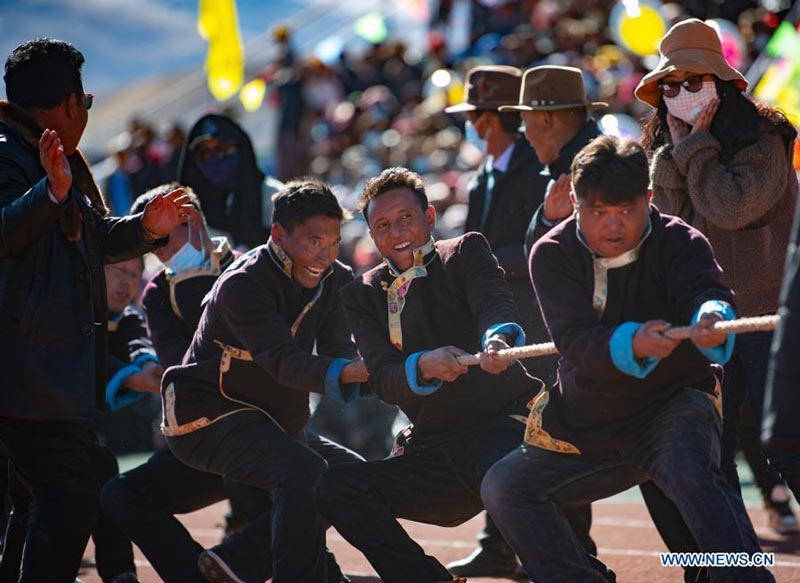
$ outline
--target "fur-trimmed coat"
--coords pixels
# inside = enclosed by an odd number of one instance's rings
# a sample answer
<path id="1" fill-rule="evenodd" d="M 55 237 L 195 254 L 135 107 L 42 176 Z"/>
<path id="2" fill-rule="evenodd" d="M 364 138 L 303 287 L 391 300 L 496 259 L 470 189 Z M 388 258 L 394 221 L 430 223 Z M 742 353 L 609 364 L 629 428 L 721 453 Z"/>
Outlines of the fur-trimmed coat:
<path id="1" fill-rule="evenodd" d="M 0 399 L 0 417 L 59 419 L 89 419 L 102 407 L 106 377 L 106 290 L 103 264 L 127 260 L 152 249 L 154 245 L 143 240 L 140 215 L 123 218 L 107 218 L 107 210 L 85 159 L 78 151 L 68 157 L 73 176 L 73 184 L 63 204 L 54 203 L 48 196 L 46 174 L 39 161 L 38 144 L 42 130 L 23 110 L 7 102 L 0 102 L 0 351 L 2 355 Z"/>

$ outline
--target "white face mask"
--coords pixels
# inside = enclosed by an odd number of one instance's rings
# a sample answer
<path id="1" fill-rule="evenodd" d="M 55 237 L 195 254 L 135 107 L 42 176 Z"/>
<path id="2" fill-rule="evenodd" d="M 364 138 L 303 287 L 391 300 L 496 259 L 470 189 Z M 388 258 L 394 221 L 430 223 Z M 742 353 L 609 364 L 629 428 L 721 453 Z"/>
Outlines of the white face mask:
<path id="1" fill-rule="evenodd" d="M 693 94 L 686 89 L 682 87 L 677 96 L 671 98 L 666 96 L 663 97 L 666 106 L 669 113 L 675 117 L 682 120 L 692 126 L 695 124 L 700 114 L 713 100 L 717 98 L 717 92 L 715 82 L 712 80 L 708 81 L 703 81 L 701 89 Z"/>
<path id="2" fill-rule="evenodd" d="M 192 245 L 193 233 L 194 229 L 191 220 L 188 224 L 188 241 L 169 259 L 165 263 L 169 270 L 175 273 L 200 267 L 205 263 L 205 251 L 202 245 L 202 238 L 200 238 L 200 248 L 198 249 Z"/>

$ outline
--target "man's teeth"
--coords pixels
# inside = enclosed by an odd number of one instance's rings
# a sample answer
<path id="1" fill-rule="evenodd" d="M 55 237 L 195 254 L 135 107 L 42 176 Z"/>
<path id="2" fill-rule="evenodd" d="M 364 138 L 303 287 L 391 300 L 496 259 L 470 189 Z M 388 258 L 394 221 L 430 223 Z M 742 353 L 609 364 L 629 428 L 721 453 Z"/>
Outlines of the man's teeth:
<path id="1" fill-rule="evenodd" d="M 412 243 L 408 242 L 405 242 L 394 246 L 394 249 L 398 251 L 402 250 L 408 247 Z"/>
<path id="2" fill-rule="evenodd" d="M 312 275 L 316 277 L 322 273 L 322 269 L 315 269 L 310 267 L 306 267 L 306 270 Z"/>

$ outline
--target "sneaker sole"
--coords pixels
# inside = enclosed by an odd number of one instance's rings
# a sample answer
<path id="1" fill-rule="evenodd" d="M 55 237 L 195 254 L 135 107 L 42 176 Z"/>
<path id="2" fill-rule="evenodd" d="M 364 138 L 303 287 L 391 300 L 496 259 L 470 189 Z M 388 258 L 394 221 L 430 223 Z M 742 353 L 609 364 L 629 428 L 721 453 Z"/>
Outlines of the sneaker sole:
<path id="1" fill-rule="evenodd" d="M 198 559 L 198 567 L 201 573 L 209 583 L 247 583 L 238 577 L 217 554 L 210 550 L 203 551 Z"/>

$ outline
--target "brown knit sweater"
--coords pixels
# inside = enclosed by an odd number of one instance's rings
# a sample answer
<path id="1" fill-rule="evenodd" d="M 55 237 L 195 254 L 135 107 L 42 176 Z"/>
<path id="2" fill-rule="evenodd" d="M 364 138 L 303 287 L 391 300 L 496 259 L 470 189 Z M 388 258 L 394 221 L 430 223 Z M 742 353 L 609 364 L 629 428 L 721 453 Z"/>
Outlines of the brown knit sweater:
<path id="1" fill-rule="evenodd" d="M 794 206 L 798 189 L 797 176 L 790 162 L 785 141 L 771 126 L 764 124 L 760 139 L 754 144 L 744 148 L 726 163 L 719 162 L 721 144 L 708 131 L 691 134 L 675 147 L 665 146 L 654 152 L 651 170 L 653 201 L 663 213 L 679 216 L 706 235 L 723 270 L 723 282 L 735 291 L 738 315 L 751 316 L 777 311 L 779 291 L 783 275 L 785 254 L 789 240 Z"/>

